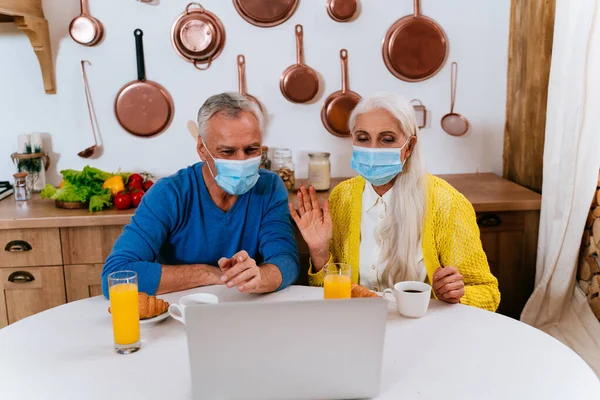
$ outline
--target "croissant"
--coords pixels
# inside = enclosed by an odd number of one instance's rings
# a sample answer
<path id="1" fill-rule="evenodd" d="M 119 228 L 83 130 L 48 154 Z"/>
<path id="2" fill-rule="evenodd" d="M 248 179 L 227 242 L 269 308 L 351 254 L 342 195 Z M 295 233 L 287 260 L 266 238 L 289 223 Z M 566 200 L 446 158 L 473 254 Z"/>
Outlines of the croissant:
<path id="1" fill-rule="evenodd" d="M 357 284 L 352 284 L 351 295 L 352 298 L 362 298 L 375 297 L 379 297 L 377 294 L 364 287 Z"/>
<path id="2" fill-rule="evenodd" d="M 143 292 L 138 292 L 139 312 L 139 316 L 140 320 L 152 318 L 162 314 L 168 310 L 169 303 L 161 299 L 159 299 L 154 296 L 150 296 Z M 111 312 L 110 307 L 108 309 L 109 313 Z"/>

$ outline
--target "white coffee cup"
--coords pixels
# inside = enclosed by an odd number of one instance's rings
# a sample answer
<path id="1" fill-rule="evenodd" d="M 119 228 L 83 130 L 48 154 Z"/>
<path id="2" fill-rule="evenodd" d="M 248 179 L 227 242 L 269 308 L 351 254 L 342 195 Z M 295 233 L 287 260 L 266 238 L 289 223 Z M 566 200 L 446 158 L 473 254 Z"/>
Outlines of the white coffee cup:
<path id="1" fill-rule="evenodd" d="M 394 289 L 385 289 L 383 293 L 384 297 L 388 300 L 395 301 L 399 313 L 404 316 L 414 318 L 419 318 L 426 314 L 430 300 L 431 294 L 431 286 L 423 282 L 413 281 L 398 282 L 394 285 Z M 388 297 L 387 294 L 391 294 L 394 296 L 393 300 Z"/>
<path id="2" fill-rule="evenodd" d="M 212 294 L 204 293 L 197 293 L 184 296 L 179 300 L 179 303 L 171 304 L 168 310 L 170 316 L 175 319 L 185 324 L 185 310 L 187 306 L 195 304 L 216 304 L 219 302 L 218 297 Z"/>

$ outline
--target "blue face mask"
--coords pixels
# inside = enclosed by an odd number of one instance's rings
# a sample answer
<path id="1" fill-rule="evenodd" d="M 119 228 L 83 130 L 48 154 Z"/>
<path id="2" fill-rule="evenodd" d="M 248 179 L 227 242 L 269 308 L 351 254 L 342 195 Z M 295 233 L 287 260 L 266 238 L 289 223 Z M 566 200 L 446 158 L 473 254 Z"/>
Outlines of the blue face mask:
<path id="1" fill-rule="evenodd" d="M 219 187 L 229 194 L 238 196 L 247 193 L 257 182 L 259 178 L 259 170 L 261 158 L 260 156 L 245 160 L 230 160 L 214 158 L 205 145 L 207 152 L 214 160 L 217 172 L 216 177 L 208 164 L 209 170 Z"/>
<path id="2" fill-rule="evenodd" d="M 401 161 L 401 151 L 408 142 L 408 141 L 400 148 L 366 148 L 353 146 L 353 153 L 351 161 L 351 167 L 374 186 L 381 186 L 388 183 L 402 172 L 404 162 Z"/>

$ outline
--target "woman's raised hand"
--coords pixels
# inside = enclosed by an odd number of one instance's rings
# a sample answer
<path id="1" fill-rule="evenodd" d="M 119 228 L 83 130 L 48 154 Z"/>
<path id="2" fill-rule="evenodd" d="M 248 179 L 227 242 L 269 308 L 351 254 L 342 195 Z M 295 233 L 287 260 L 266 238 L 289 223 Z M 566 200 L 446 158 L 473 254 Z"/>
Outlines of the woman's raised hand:
<path id="1" fill-rule="evenodd" d="M 332 222 L 329 209 L 329 204 L 326 200 L 321 210 L 314 187 L 310 186 L 309 191 L 302 185 L 300 189 L 297 193 L 297 211 L 293 204 L 289 202 L 289 207 L 291 215 L 309 248 L 313 266 L 316 271 L 320 270 L 327 262 L 329 258 L 329 245 L 332 235 Z"/>

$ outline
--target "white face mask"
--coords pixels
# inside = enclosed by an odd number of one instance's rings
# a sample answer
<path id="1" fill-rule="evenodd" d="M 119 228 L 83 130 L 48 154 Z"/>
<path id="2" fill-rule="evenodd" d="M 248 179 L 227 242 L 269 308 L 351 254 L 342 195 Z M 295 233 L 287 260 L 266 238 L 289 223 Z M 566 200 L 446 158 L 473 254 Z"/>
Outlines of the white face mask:
<path id="1" fill-rule="evenodd" d="M 244 160 L 228 160 L 215 158 L 209 151 L 203 139 L 201 139 L 207 152 L 210 156 L 214 160 L 217 172 L 216 176 L 207 162 L 208 169 L 219 187 L 229 194 L 238 196 L 246 193 L 254 187 L 260 177 L 259 172 L 261 157 L 259 156 Z"/>
<path id="2" fill-rule="evenodd" d="M 375 149 L 353 146 L 353 153 L 350 166 L 374 186 L 382 186 L 389 182 L 402 172 L 404 163 L 401 159 L 401 153 L 403 149 L 409 142 L 408 139 L 403 146 L 399 148 L 375 148 Z"/>

